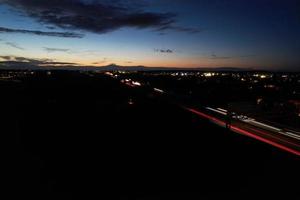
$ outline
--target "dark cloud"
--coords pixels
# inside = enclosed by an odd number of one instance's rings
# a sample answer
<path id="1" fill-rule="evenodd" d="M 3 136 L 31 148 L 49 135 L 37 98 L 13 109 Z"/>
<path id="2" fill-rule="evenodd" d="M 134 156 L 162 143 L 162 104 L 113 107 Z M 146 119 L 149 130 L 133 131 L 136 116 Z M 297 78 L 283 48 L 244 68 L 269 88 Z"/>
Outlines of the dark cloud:
<path id="1" fill-rule="evenodd" d="M 170 26 L 169 29 L 178 31 L 179 32 L 185 32 L 193 34 L 194 33 L 199 33 L 203 31 L 202 29 L 194 28 L 184 27 L 174 26 Z"/>
<path id="2" fill-rule="evenodd" d="M 0 66 L 13 67 L 29 67 L 31 68 L 49 66 L 67 66 L 71 65 L 74 66 L 79 65 L 75 63 L 63 62 L 56 62 L 55 60 L 49 59 L 36 59 L 23 57 L 11 56 L 0 56 Z"/>
<path id="3" fill-rule="evenodd" d="M 11 47 L 15 48 L 19 50 L 23 50 L 25 49 L 19 46 L 15 43 L 11 42 L 5 42 L 5 44 Z"/>
<path id="4" fill-rule="evenodd" d="M 0 56 L 0 60 L 1 59 L 5 61 L 10 61 L 14 62 L 12 61 L 20 62 L 36 64 L 42 64 L 47 62 L 51 62 L 54 60 L 48 59 L 35 59 L 23 57 L 13 56 Z"/>
<path id="5" fill-rule="evenodd" d="M 108 62 L 108 58 L 104 58 L 100 61 L 92 63 L 94 65 L 99 65 L 104 64 Z"/>
<path id="6" fill-rule="evenodd" d="M 6 60 L 12 60 L 14 58 L 11 56 L 0 56 L 0 59 L 8 61 Z"/>
<path id="7" fill-rule="evenodd" d="M 157 29 L 158 32 L 159 30 L 160 34 L 160 35 L 164 35 L 166 33 L 163 31 L 172 30 L 179 32 L 184 32 L 188 33 L 193 34 L 199 33 L 203 31 L 202 29 L 194 28 L 184 27 L 169 25 L 165 26 L 163 26 Z"/>
<path id="8" fill-rule="evenodd" d="M 55 48 L 44 47 L 43 49 L 49 53 L 60 52 L 68 52 L 71 50 L 69 49 Z"/>
<path id="9" fill-rule="evenodd" d="M 174 50 L 168 49 L 154 49 L 155 52 L 164 53 L 174 53 Z"/>
<path id="10" fill-rule="evenodd" d="M 257 55 L 252 54 L 250 55 L 242 55 L 238 57 L 243 58 L 255 57 Z"/>
<path id="11" fill-rule="evenodd" d="M 210 59 L 215 59 L 224 60 L 229 59 L 242 58 L 247 58 L 256 56 L 254 55 L 247 55 L 233 56 L 217 56 L 217 55 L 213 53 L 212 55 L 211 53 Z"/>
<path id="12" fill-rule="evenodd" d="M 71 38 L 81 38 L 85 36 L 82 34 L 75 33 L 69 32 L 48 32 L 33 30 L 15 29 L 8 28 L 2 27 L 0 27 L 0 33 L 13 33 L 30 34 L 44 36 L 58 37 Z"/>
<path id="13" fill-rule="evenodd" d="M 62 65 L 60 66 L 65 65 L 70 65 L 74 66 L 75 65 L 79 65 L 77 63 L 65 62 L 60 62 L 52 61 L 49 61 L 42 63 L 38 66 L 47 66 L 58 65 Z"/>
<path id="14" fill-rule="evenodd" d="M 145 10 L 146 1 L 139 1 L 143 3 L 135 0 L 130 1 L 112 0 L 114 1 L 102 0 L 53 0 L 49 1 L 29 0 L 0 0 L 0 2 L 9 5 L 23 14 L 36 19 L 41 23 L 66 29 L 81 30 L 97 33 L 104 33 L 116 30 L 125 27 L 131 27 L 140 29 L 145 28 L 151 28 L 158 31 L 169 30 L 192 33 L 199 32 L 195 29 L 175 26 L 176 20 L 176 14 L 172 13 L 154 12 L 149 12 Z"/>
<path id="15" fill-rule="evenodd" d="M 47 29 L 54 30 L 56 28 L 53 26 L 46 26 Z"/>
<path id="16" fill-rule="evenodd" d="M 213 59 L 222 59 L 220 60 L 224 59 L 222 60 L 227 59 L 231 59 L 234 57 L 226 56 L 217 56 L 216 54 L 212 54 L 210 58 Z"/>

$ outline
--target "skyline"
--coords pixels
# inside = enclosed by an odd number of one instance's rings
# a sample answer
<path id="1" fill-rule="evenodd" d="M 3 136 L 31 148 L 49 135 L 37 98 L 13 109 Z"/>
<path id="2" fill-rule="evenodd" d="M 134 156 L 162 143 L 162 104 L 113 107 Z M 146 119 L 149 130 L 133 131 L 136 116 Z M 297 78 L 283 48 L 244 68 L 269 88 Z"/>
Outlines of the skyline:
<path id="1" fill-rule="evenodd" d="M 0 0 L 0 65 L 10 62 L 25 63 L 32 62 L 42 66 L 46 62 L 55 66 L 71 65 L 104 66 L 113 63 L 124 66 L 179 67 L 185 68 L 212 67 L 210 68 L 225 67 L 252 68 L 266 70 L 298 70 L 300 63 L 299 55 L 300 51 L 300 17 L 299 2 L 295 0 L 281 1 L 277 0 L 245 1 L 232 0 L 228 1 L 202 1 L 190 0 L 186 1 L 176 0 L 145 0 L 141 1 L 133 0 L 124 1 L 118 0 L 113 1 L 101 0 L 55 0 L 48 2 L 37 0 L 22 1 L 18 0 Z"/>

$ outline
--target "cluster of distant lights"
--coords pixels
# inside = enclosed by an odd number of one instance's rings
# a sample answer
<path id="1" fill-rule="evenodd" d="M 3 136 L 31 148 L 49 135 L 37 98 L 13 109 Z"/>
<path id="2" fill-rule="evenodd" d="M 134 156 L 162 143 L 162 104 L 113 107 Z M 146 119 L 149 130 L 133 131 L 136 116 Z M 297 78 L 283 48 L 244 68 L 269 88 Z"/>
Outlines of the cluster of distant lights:
<path id="1" fill-rule="evenodd" d="M 253 73 L 248 73 L 228 72 L 170 72 L 164 71 L 160 72 L 150 73 L 150 75 L 155 75 L 153 76 L 160 75 L 178 77 L 178 81 L 185 77 L 187 78 L 190 77 L 201 77 L 207 79 L 209 79 L 215 77 L 222 77 L 231 76 L 231 77 L 241 81 L 242 82 L 250 82 L 256 84 L 262 82 L 260 81 L 268 80 L 274 78 L 275 74 L 271 73 L 264 73 L 266 72 L 258 73 L 259 72 Z M 300 75 L 296 74 L 282 74 L 278 76 L 284 81 L 288 81 L 292 79 L 290 78 L 296 78 Z M 106 74 L 112 77 L 117 78 L 122 74 L 133 73 L 131 72 L 122 71 L 118 71 L 113 73 L 111 72 L 106 72 Z M 122 80 L 124 84 L 125 83 L 130 86 L 135 87 L 141 86 L 142 84 L 138 82 L 133 82 L 130 80 Z M 271 84 L 265 84 L 263 87 L 267 89 L 278 89 L 277 85 Z M 248 87 L 251 91 L 254 88 L 251 86 Z M 297 82 L 300 83 L 300 79 L 298 79 Z M 149 73 L 145 72 L 144 73 L 149 75 Z"/>
<path id="2" fill-rule="evenodd" d="M 36 71 L 27 70 L 25 71 L 20 71 L 17 70 L 13 71 L 7 71 L 0 73 L 0 78 L 11 77 L 11 78 L 16 77 L 20 77 L 31 76 L 36 74 Z M 50 71 L 46 71 L 46 74 L 50 76 L 51 74 L 52 76 L 52 72 L 49 70 Z"/>
<path id="3" fill-rule="evenodd" d="M 266 79 L 270 79 L 274 78 L 274 74 L 270 73 L 234 73 L 226 72 L 228 73 L 220 72 L 168 72 L 161 72 L 160 74 L 165 76 L 166 75 L 180 78 L 178 80 L 182 79 L 179 77 L 189 77 L 194 76 L 207 78 L 225 76 L 230 76 L 236 79 L 244 82 L 249 81 L 253 83 L 257 83 Z M 131 78 L 122 79 L 122 74 L 127 74 L 131 72 L 122 72 L 118 71 L 120 72 L 106 72 L 105 74 L 112 77 L 117 79 L 121 78 L 120 82 L 130 87 L 134 88 L 138 87 L 142 87 L 144 84 L 140 82 L 129 79 Z M 262 86 L 266 89 L 278 90 L 280 88 L 275 85 L 265 82 L 267 83 Z M 164 94 L 165 92 L 164 90 L 157 88 L 153 87 L 153 91 L 158 94 Z M 285 74 L 278 76 L 284 80 L 291 78 L 294 75 L 290 76 Z M 129 105 L 133 105 L 135 103 L 134 102 L 131 98 L 128 102 Z M 243 116 L 236 116 L 240 119 L 244 119 Z M 156 71 L 155 74 L 151 73 L 149 74 L 152 75 L 159 75 Z M 249 90 L 253 90 L 253 86 L 249 86 Z M 253 120 L 252 119 L 251 123 L 259 123 L 257 122 L 253 122 Z M 300 113 L 298 115 L 300 118 Z M 295 95 L 296 91 L 294 91 Z M 251 118 L 247 119 L 248 120 Z"/>
<path id="4" fill-rule="evenodd" d="M 141 87 L 143 84 L 141 82 L 135 81 L 131 79 L 127 78 L 128 79 L 124 79 L 120 80 L 120 82 L 128 86 L 133 87 Z M 119 75 L 117 74 L 115 74 L 111 72 L 105 72 L 105 75 L 107 75 L 114 78 L 119 78 Z"/>
<path id="5" fill-rule="evenodd" d="M 176 72 L 168 73 L 164 72 L 160 74 L 170 75 L 175 77 L 179 76 L 183 77 L 190 76 L 207 77 L 205 78 L 213 77 L 226 76 L 230 76 L 239 78 L 246 75 L 242 75 L 239 73 L 231 72 L 233 73 L 227 72 L 189 72 Z M 272 74 L 260 73 L 255 73 L 250 75 L 248 74 L 247 76 L 260 79 L 266 79 L 271 78 L 275 75 Z M 285 75 L 281 75 L 281 78 L 289 78 L 289 75 L 283 74 Z M 247 79 L 241 78 L 242 81 L 244 81 Z"/>
<path id="6" fill-rule="evenodd" d="M 203 72 L 195 71 L 185 72 L 181 71 L 175 72 L 162 71 L 160 72 L 150 72 L 152 73 L 144 72 L 140 72 L 144 74 L 156 76 L 156 75 L 161 76 L 161 75 L 168 76 L 179 77 L 178 80 L 181 80 L 181 78 L 196 77 L 208 79 L 216 77 L 223 77 L 230 76 L 234 78 L 243 82 L 249 81 L 253 83 L 258 83 L 261 81 L 270 79 L 274 77 L 273 73 L 250 73 L 228 72 Z M 0 73 L 0 79 L 5 80 L 9 80 L 17 78 L 35 75 L 35 71 L 31 70 L 19 71 L 11 70 L 13 71 L 7 71 Z M 118 78 L 123 75 L 128 74 L 136 73 L 138 72 L 122 71 L 115 71 L 111 72 L 104 72 L 105 74 L 114 78 Z M 300 83 L 299 74 L 282 74 L 278 76 L 284 81 L 290 81 L 293 79 L 297 78 L 297 82 Z M 52 74 L 51 70 L 46 71 L 46 75 L 51 76 Z M 133 82 L 132 85 L 137 86 L 142 83 L 137 82 Z M 98 71 L 94 73 L 104 73 L 100 71 Z M 271 87 L 266 87 L 269 88 Z"/>
<path id="7" fill-rule="evenodd" d="M 121 80 L 121 83 L 123 83 L 131 87 L 141 87 L 142 85 L 140 82 L 131 80 L 132 79 L 125 79 Z"/>
<path id="8" fill-rule="evenodd" d="M 158 72 L 160 73 L 155 73 L 151 75 L 169 75 L 175 77 L 187 77 L 191 76 L 206 77 L 206 78 L 213 77 L 226 76 L 230 76 L 238 78 L 240 78 L 241 81 L 246 81 L 245 76 L 238 73 L 222 72 L 223 73 L 215 72 Z M 273 74 L 259 73 L 255 73 L 251 75 L 248 74 L 247 76 L 259 79 L 264 79 L 273 78 L 274 76 Z M 136 72 L 116 71 L 115 73 L 109 72 L 105 72 L 106 75 L 117 77 L 120 76 L 117 74 L 125 74 L 132 73 L 136 73 Z M 289 78 L 289 75 L 283 74 L 285 75 L 281 75 L 281 78 Z"/>
<path id="9" fill-rule="evenodd" d="M 33 71 L 9 71 L 5 72 L 3 74 L 3 71 L 0 75 L 0 79 L 3 80 L 11 80 L 22 77 L 31 76 L 35 74 L 35 72 Z"/>
<path id="10" fill-rule="evenodd" d="M 189 76 L 194 76 L 209 77 L 218 76 L 220 75 L 225 76 L 229 74 L 225 73 L 220 73 L 222 74 L 218 73 L 208 72 L 204 73 L 198 72 L 175 72 L 171 73 L 171 76 L 177 77 L 178 76 L 184 77 Z"/>

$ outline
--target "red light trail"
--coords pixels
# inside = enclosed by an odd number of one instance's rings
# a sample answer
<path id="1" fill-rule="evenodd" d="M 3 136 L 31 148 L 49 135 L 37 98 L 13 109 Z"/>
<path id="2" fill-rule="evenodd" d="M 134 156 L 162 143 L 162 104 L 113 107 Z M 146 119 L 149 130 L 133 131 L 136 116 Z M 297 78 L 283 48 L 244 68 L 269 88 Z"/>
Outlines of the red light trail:
<path id="1" fill-rule="evenodd" d="M 300 156 L 300 152 L 289 147 L 283 145 L 258 135 L 253 132 L 250 132 L 246 130 L 240 128 L 233 125 L 231 125 L 231 130 L 237 133 L 242 134 L 255 139 L 273 146 L 290 153 Z M 199 111 L 191 108 L 184 107 L 184 109 L 185 109 L 204 118 L 208 119 L 217 124 L 222 126 L 226 126 L 226 124 L 225 122 L 214 117 Z M 268 136 L 270 136 L 271 135 L 262 131 L 254 129 L 251 129 L 254 131 L 261 134 Z M 285 142 L 299 147 L 299 145 L 284 140 L 284 143 Z M 274 136 L 271 136 L 272 137 L 277 139 L 283 141 L 283 140 L 278 138 Z"/>

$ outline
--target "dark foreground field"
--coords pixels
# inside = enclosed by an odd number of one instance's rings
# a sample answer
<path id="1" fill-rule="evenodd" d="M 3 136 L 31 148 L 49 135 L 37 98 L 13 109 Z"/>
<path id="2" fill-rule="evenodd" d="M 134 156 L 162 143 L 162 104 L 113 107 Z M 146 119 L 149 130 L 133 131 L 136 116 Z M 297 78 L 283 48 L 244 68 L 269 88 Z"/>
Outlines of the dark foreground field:
<path id="1" fill-rule="evenodd" d="M 166 199 L 270 199 L 277 197 L 284 199 L 300 199 L 299 180 L 300 159 L 249 138 L 229 132 L 206 121 L 141 89 L 126 88 L 117 81 L 105 76 L 90 77 L 85 75 L 61 73 L 50 77 L 36 76 L 16 83 L 8 82 L 1 82 L 1 135 L 4 149 L 2 163 L 5 167 L 2 180 L 5 185 L 4 189 L 11 199 L 71 199 L 145 199 L 149 200 Z"/>

